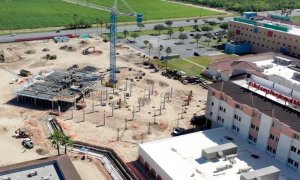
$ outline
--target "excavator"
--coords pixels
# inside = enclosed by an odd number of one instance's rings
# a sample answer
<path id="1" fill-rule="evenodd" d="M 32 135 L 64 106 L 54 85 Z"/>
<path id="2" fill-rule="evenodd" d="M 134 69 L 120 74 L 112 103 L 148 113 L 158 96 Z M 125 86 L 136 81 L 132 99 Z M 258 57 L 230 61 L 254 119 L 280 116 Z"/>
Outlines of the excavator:
<path id="1" fill-rule="evenodd" d="M 17 133 L 17 137 L 22 138 L 27 138 L 33 135 L 30 133 L 29 132 L 26 128 L 20 128 L 16 130 L 15 133 L 16 135 Z"/>
<path id="2" fill-rule="evenodd" d="M 82 53 L 83 55 L 87 55 L 95 53 L 95 46 L 91 47 L 89 47 L 83 50 Z M 89 50 L 92 49 L 92 51 Z"/>

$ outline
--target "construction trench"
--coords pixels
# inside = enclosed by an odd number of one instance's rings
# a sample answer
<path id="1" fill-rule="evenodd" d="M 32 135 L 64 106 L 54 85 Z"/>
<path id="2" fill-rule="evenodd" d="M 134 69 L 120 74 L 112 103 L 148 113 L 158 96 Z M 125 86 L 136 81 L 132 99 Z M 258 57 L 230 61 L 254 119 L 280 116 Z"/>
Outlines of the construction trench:
<path id="1" fill-rule="evenodd" d="M 75 153 L 82 154 L 93 157 L 99 160 L 113 179 L 116 180 L 138 180 L 137 176 L 133 173 L 130 169 L 112 149 L 98 146 L 90 145 L 90 144 L 78 141 L 75 141 L 72 148 L 68 148 L 70 151 Z M 63 130 L 57 122 L 54 116 L 47 116 L 47 117 L 43 119 L 46 121 L 48 127 L 51 134 L 56 130 L 60 131 L 64 134 Z M 85 151 L 81 150 L 83 149 L 87 151 Z"/>

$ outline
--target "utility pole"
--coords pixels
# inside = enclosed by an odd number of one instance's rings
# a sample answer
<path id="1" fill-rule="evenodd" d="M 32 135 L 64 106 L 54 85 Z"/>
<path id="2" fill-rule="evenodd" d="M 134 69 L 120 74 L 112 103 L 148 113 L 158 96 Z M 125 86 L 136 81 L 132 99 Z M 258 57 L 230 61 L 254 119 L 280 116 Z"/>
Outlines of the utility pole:
<path id="1" fill-rule="evenodd" d="M 120 131 L 118 127 L 117 129 L 117 141 L 119 141 L 119 131 Z"/>
<path id="2" fill-rule="evenodd" d="M 150 122 L 148 122 L 148 136 L 150 133 Z"/>
<path id="3" fill-rule="evenodd" d="M 112 102 L 112 108 L 111 112 L 112 110 L 112 116 L 111 114 L 112 118 L 114 114 L 114 102 Z"/>
<path id="4" fill-rule="evenodd" d="M 106 120 L 105 109 L 104 112 L 104 127 L 106 124 Z"/>

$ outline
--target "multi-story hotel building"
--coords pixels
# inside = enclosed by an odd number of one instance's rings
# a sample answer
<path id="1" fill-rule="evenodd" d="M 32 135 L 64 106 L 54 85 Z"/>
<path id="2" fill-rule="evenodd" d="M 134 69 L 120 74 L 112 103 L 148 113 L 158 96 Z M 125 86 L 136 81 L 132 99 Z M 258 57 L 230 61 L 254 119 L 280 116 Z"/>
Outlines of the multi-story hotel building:
<path id="1" fill-rule="evenodd" d="M 206 116 L 213 127 L 223 126 L 234 132 L 242 138 L 252 143 L 260 149 L 267 152 L 283 163 L 293 168 L 299 172 L 300 170 L 300 114 L 299 110 L 300 104 L 300 92 L 291 89 L 254 75 L 248 76 L 241 80 L 219 82 L 210 85 L 207 102 Z"/>
<path id="2" fill-rule="evenodd" d="M 282 53 L 288 55 L 295 57 L 300 58 L 300 27 L 287 21 L 281 21 L 277 19 L 273 19 L 264 17 L 260 17 L 256 16 L 257 17 L 246 18 L 248 17 L 237 17 L 230 21 L 228 27 L 228 31 L 231 36 L 231 40 L 239 43 L 240 42 L 249 43 L 251 46 L 252 52 L 256 53 L 269 52 L 269 51 Z"/>

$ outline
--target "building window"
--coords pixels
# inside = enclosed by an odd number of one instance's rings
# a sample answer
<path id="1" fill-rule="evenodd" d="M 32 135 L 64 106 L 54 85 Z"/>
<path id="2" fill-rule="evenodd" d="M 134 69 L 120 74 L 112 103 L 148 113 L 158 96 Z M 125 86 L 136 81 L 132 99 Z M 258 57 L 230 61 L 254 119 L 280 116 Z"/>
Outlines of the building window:
<path id="1" fill-rule="evenodd" d="M 253 129 L 255 129 L 255 125 L 253 124 L 252 123 L 250 127 Z"/>
<path id="2" fill-rule="evenodd" d="M 272 152 L 274 154 L 276 154 L 276 149 L 273 149 Z"/>
<path id="3" fill-rule="evenodd" d="M 224 119 L 222 118 L 221 122 L 224 123 Z"/>
<path id="4" fill-rule="evenodd" d="M 298 168 L 299 164 L 300 163 L 295 161 L 294 163 L 294 167 Z"/>
<path id="5" fill-rule="evenodd" d="M 212 96 L 215 96 L 215 92 L 213 90 L 212 92 Z"/>
<path id="6" fill-rule="evenodd" d="M 211 102 L 211 105 L 214 106 L 214 102 Z"/>
<path id="7" fill-rule="evenodd" d="M 213 114 L 213 112 L 210 112 L 210 116 L 214 115 Z"/>
<path id="8" fill-rule="evenodd" d="M 237 132 L 239 132 L 239 128 L 237 126 Z"/>
<path id="9" fill-rule="evenodd" d="M 218 115 L 217 120 L 220 121 L 221 119 L 220 115 L 219 117 Z"/>
<path id="10" fill-rule="evenodd" d="M 253 138 L 253 141 L 256 142 L 257 140 L 257 138 Z"/>
<path id="11" fill-rule="evenodd" d="M 235 130 L 236 130 L 236 126 L 234 125 L 232 125 L 232 129 Z"/>
<path id="12" fill-rule="evenodd" d="M 271 151 L 273 149 L 269 146 L 267 146 L 267 151 Z"/>
<path id="13" fill-rule="evenodd" d="M 259 127 L 256 127 L 256 131 L 259 131 Z"/>
<path id="14" fill-rule="evenodd" d="M 274 138 L 274 134 L 273 136 L 271 133 L 269 138 L 273 140 L 274 140 L 275 136 Z"/>
<path id="15" fill-rule="evenodd" d="M 300 155 L 300 148 L 297 152 L 298 155 Z"/>
<path id="16" fill-rule="evenodd" d="M 297 150 L 298 149 L 293 146 L 291 146 L 291 151 L 296 152 Z"/>
<path id="17" fill-rule="evenodd" d="M 289 164 L 293 164 L 294 161 L 290 158 L 288 158 L 288 162 Z"/>

